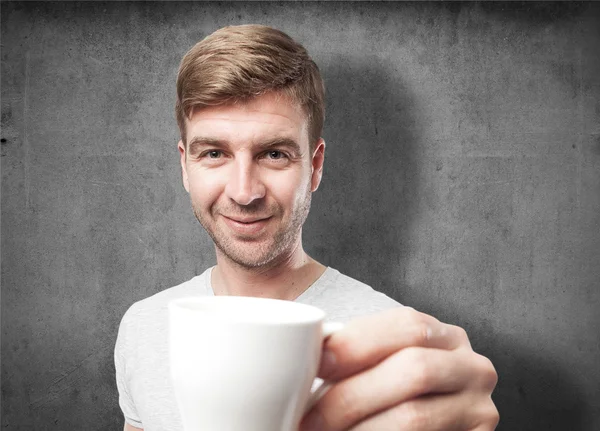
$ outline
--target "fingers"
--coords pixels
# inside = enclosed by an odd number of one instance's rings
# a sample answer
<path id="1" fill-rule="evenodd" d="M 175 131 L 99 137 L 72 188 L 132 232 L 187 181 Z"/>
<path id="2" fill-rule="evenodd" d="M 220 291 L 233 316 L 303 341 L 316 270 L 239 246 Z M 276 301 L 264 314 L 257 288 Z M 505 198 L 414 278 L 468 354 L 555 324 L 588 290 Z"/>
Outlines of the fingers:
<path id="1" fill-rule="evenodd" d="M 375 365 L 385 358 L 397 351 L 409 347 L 424 347 L 451 350 L 461 347 L 471 347 L 464 329 L 455 326 L 442 323 L 430 316 L 408 307 L 399 307 L 352 321 L 346 325 L 344 329 L 332 335 L 324 344 L 325 352 L 318 376 L 328 380 L 337 380 L 353 374 Z"/>
<path id="2" fill-rule="evenodd" d="M 496 370 L 488 359 L 473 352 L 466 333 L 462 328 L 442 323 L 432 317 L 408 308 L 398 308 L 350 322 L 345 328 L 333 334 L 326 342 L 319 376 L 333 383 L 329 390 L 303 420 L 300 431 L 338 431 L 351 429 L 384 431 L 388 429 L 453 429 L 485 431 L 493 430 L 497 422 L 497 412 L 490 396 L 497 382 Z"/>
<path id="3" fill-rule="evenodd" d="M 377 415 L 371 416 L 348 430 L 351 431 L 434 431 L 463 431 L 467 430 L 490 431 L 495 429 L 499 421 L 498 411 L 490 397 L 475 397 L 470 393 L 462 393 L 459 400 L 453 395 L 444 394 L 427 396 L 402 403 Z M 462 407 L 464 414 L 456 417 L 457 401 Z"/>
<path id="4" fill-rule="evenodd" d="M 478 381 L 472 382 L 473 362 L 469 355 L 476 355 L 469 350 L 453 351 L 416 347 L 411 347 L 396 352 L 374 367 L 334 384 L 311 411 L 312 417 L 306 419 L 323 423 L 323 428 L 317 428 L 312 423 L 312 428 L 306 423 L 302 431 L 312 429 L 335 430 L 346 430 L 368 417 L 402 403 L 427 394 L 435 394 L 459 392 L 471 384 L 482 384 Z"/>

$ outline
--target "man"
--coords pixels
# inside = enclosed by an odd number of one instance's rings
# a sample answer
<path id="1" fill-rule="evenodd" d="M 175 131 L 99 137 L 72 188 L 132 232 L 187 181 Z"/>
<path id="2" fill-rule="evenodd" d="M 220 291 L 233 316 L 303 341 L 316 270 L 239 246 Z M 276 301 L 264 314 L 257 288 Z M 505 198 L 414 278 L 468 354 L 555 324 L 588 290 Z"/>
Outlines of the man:
<path id="1" fill-rule="evenodd" d="M 190 195 L 193 211 L 215 243 L 217 265 L 189 281 L 134 304 L 122 319 L 115 351 L 115 360 L 120 404 L 125 417 L 125 430 L 165 431 L 182 429 L 169 379 L 167 347 L 167 303 L 173 298 L 198 295 L 238 295 L 276 298 L 312 304 L 325 310 L 331 320 L 348 322 L 346 327 L 327 340 L 319 375 L 335 384 L 301 422 L 301 430 L 493 430 L 499 417 L 490 395 L 498 378 L 489 360 L 473 352 L 465 332 L 398 303 L 365 285 L 319 263 L 305 253 L 302 246 L 302 227 L 309 211 L 312 193 L 317 190 L 322 177 L 325 143 L 321 137 L 324 116 L 323 87 L 319 71 L 303 47 L 278 30 L 262 26 L 239 26 L 220 29 L 193 47 L 182 60 L 177 81 L 177 117 L 181 135 L 179 148 L 184 186 Z"/>

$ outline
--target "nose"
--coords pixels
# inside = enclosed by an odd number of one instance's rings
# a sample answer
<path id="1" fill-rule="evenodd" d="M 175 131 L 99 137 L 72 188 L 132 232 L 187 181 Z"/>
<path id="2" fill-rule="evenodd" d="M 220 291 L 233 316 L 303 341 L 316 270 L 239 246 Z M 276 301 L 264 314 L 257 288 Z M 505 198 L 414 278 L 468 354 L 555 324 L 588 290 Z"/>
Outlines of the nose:
<path id="1" fill-rule="evenodd" d="M 254 164 L 252 160 L 238 159 L 232 165 L 232 170 L 225 189 L 226 195 L 240 205 L 249 205 L 254 201 L 264 197 L 266 189 L 260 177 L 260 169 Z"/>

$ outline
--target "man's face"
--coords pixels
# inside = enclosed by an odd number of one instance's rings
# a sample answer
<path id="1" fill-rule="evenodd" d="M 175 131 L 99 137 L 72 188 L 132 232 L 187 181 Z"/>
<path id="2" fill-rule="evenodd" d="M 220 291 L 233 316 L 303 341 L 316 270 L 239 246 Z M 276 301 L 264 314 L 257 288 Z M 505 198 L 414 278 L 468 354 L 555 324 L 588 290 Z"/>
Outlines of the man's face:
<path id="1" fill-rule="evenodd" d="M 187 148 L 179 142 L 184 186 L 189 193 L 195 215 L 217 245 L 217 253 L 246 268 L 253 268 L 286 259 L 300 245 L 301 229 L 310 208 L 311 193 L 317 189 L 321 178 L 325 144 L 321 139 L 311 154 L 309 148 L 308 121 L 302 109 L 277 93 L 269 93 L 251 100 L 247 103 L 205 108 L 194 112 L 187 122 Z"/>

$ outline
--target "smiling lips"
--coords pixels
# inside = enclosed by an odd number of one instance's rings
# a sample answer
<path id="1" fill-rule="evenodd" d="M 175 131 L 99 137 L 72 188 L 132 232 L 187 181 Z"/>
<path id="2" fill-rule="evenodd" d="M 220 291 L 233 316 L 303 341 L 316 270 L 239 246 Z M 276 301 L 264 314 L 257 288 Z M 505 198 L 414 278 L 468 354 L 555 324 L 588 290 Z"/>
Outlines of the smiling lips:
<path id="1" fill-rule="evenodd" d="M 234 231 L 241 234 L 248 235 L 256 234 L 260 232 L 267 224 L 271 217 L 258 218 L 256 217 L 249 218 L 247 217 L 229 217 L 223 215 L 223 218 L 226 224 Z"/>

